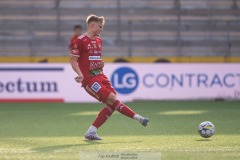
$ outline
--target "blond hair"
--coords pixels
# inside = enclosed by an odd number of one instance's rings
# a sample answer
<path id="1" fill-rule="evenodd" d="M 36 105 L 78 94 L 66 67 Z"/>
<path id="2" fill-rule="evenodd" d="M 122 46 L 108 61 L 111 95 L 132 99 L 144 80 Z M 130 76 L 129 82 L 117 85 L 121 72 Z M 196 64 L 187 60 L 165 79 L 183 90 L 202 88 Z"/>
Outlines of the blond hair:
<path id="1" fill-rule="evenodd" d="M 105 24 L 105 18 L 102 16 L 97 16 L 92 14 L 88 16 L 86 20 L 87 25 L 89 25 L 90 22 L 100 22 L 104 24 Z"/>

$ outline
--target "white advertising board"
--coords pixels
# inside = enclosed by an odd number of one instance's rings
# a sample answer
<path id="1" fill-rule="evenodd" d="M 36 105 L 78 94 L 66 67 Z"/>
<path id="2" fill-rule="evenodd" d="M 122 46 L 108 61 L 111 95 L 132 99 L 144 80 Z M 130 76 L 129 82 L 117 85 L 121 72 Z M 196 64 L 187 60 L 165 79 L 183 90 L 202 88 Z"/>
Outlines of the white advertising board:
<path id="1" fill-rule="evenodd" d="M 219 98 L 240 100 L 240 64 L 151 64 L 107 63 L 104 68 L 104 72 L 109 78 L 117 92 L 118 96 L 121 101 L 132 101 L 137 99 L 146 100 L 167 100 L 212 99 Z M 43 102 L 97 102 L 96 100 L 87 94 L 80 84 L 77 83 L 73 80 L 76 75 L 69 64 L 58 63 L 60 64 L 0 64 L 0 102 L 12 102 L 16 101 Z"/>

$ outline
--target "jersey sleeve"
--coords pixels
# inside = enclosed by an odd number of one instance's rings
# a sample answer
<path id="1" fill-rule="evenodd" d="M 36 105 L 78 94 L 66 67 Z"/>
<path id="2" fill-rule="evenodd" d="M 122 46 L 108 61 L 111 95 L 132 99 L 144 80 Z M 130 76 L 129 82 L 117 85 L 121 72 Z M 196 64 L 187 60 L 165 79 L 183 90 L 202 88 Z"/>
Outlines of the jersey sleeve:
<path id="1" fill-rule="evenodd" d="M 69 53 L 73 56 L 80 57 L 81 49 L 81 41 L 80 43 L 79 39 L 75 39 L 74 41 L 73 39 L 73 42 L 71 46 L 71 53 Z"/>

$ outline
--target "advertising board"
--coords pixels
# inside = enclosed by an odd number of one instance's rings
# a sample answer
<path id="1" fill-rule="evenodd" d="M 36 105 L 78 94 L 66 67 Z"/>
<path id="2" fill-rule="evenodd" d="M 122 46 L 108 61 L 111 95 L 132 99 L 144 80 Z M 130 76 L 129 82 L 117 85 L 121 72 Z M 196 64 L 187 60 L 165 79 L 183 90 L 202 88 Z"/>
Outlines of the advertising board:
<path id="1" fill-rule="evenodd" d="M 113 63 L 105 64 L 104 72 L 108 77 L 118 94 L 119 99 L 122 101 L 145 100 L 180 100 L 203 99 L 214 99 L 218 98 L 235 100 L 240 98 L 240 64 L 145 64 Z M 51 102 L 97 102 L 96 100 L 87 94 L 80 84 L 75 82 L 74 78 L 76 75 L 69 64 L 58 63 L 60 64 L 0 64 L 0 102 L 14 101 Z"/>

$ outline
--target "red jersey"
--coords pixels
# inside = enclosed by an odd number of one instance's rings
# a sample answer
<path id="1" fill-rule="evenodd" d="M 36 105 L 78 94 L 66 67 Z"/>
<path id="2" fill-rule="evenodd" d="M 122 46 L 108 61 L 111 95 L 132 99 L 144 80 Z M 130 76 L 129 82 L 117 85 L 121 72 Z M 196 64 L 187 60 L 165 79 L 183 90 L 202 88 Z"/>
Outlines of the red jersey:
<path id="1" fill-rule="evenodd" d="M 80 36 L 78 34 L 74 34 L 71 39 L 70 41 L 69 48 L 70 49 L 74 48 L 73 47 L 73 45 L 74 41 Z"/>
<path id="2" fill-rule="evenodd" d="M 83 85 L 89 78 L 95 75 L 102 74 L 102 67 L 101 69 L 102 63 L 101 55 L 102 49 L 102 40 L 98 37 L 94 37 L 94 39 L 90 39 L 88 36 L 84 35 L 83 35 L 79 37 L 73 42 L 73 46 L 71 50 L 71 55 L 79 57 L 78 60 L 78 65 L 84 77 L 83 81 Z"/>

